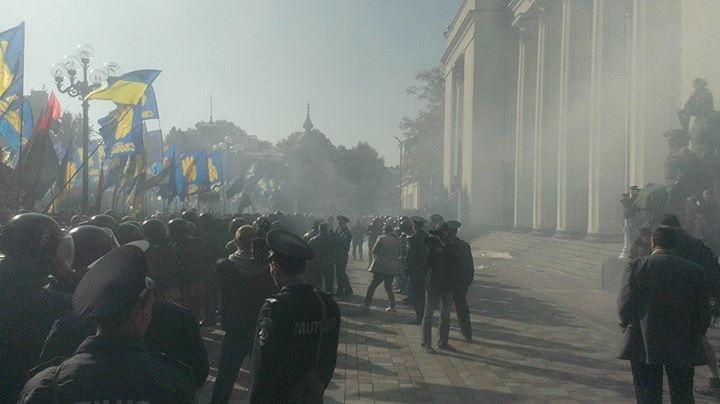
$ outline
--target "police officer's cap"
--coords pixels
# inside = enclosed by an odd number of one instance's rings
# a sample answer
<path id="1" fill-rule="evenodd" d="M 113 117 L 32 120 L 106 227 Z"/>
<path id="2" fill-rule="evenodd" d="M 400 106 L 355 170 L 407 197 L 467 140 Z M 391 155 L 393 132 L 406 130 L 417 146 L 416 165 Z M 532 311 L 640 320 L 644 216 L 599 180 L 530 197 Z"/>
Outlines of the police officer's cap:
<path id="1" fill-rule="evenodd" d="M 443 217 L 444 216 L 442 216 L 438 214 L 434 214 L 432 215 L 431 215 L 430 219 L 433 224 L 437 224 L 442 223 L 445 221 Z"/>
<path id="2" fill-rule="evenodd" d="M 346 223 L 346 225 L 350 221 L 348 217 L 341 215 L 340 215 L 336 217 L 336 218 L 339 223 Z"/>
<path id="3" fill-rule="evenodd" d="M 89 266 L 88 270 L 79 283 L 73 295 L 73 310 L 77 315 L 100 319 L 105 318 L 112 318 L 130 308 L 137 300 L 141 292 L 145 289 L 153 289 L 154 285 L 151 279 L 147 277 L 148 269 L 144 253 L 148 249 L 149 243 L 143 240 L 127 244 L 116 249 L 103 256 Z"/>
<path id="4" fill-rule="evenodd" d="M 456 220 L 446 221 L 445 223 L 450 230 L 456 230 L 458 229 L 462 226 L 461 222 L 460 222 Z"/>
<path id="5" fill-rule="evenodd" d="M 415 223 L 422 223 L 422 224 L 426 223 L 426 221 L 423 217 L 419 216 L 412 216 L 411 219 L 412 222 Z"/>
<path id="6" fill-rule="evenodd" d="M 297 259 L 308 260 L 313 258 L 313 252 L 309 245 L 296 235 L 295 234 L 285 230 L 272 230 L 266 235 L 266 240 L 271 253 Z"/>

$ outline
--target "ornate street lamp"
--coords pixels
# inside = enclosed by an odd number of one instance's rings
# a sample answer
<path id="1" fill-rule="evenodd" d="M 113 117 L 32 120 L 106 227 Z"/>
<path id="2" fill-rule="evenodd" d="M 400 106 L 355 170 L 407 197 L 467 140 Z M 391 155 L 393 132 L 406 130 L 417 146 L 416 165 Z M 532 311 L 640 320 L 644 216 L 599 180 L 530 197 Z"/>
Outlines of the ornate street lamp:
<path id="1" fill-rule="evenodd" d="M 109 76 L 118 76 L 120 72 L 119 64 L 112 62 L 105 63 L 103 69 L 90 69 L 89 65 L 94 55 L 94 50 L 90 45 L 82 44 L 77 46 L 75 54 L 67 55 L 61 62 L 55 63 L 51 66 L 50 73 L 54 77 L 57 89 L 60 93 L 79 98 L 82 102 L 83 129 L 82 134 L 82 159 L 83 163 L 82 180 L 82 201 L 81 208 L 84 213 L 88 213 L 89 199 L 89 177 L 88 164 L 89 132 L 89 103 L 86 97 L 89 93 L 98 88 L 106 81 Z M 78 78 L 81 69 L 82 78 Z"/>

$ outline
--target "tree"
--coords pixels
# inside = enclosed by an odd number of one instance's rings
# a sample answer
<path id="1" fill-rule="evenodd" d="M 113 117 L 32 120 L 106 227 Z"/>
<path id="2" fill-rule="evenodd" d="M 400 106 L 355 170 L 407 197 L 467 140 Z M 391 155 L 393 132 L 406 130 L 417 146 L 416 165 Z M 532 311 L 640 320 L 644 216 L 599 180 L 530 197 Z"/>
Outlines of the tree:
<path id="1" fill-rule="evenodd" d="M 63 149 L 68 146 L 70 142 L 79 147 L 82 143 L 82 116 L 78 114 L 73 115 L 72 113 L 65 111 L 61 116 L 58 123 L 53 128 L 52 132 L 56 141 L 60 143 Z"/>
<path id="2" fill-rule="evenodd" d="M 429 70 L 418 72 L 415 77 L 421 85 L 408 88 L 407 93 L 425 102 L 425 106 L 420 110 L 415 118 L 403 117 L 399 125 L 404 133 L 403 174 L 403 184 L 417 182 L 424 195 L 423 200 L 427 202 L 426 207 L 436 207 L 432 201 L 439 201 L 444 199 L 444 189 L 442 185 L 442 161 L 444 113 L 444 79 L 443 70 L 439 67 L 435 67 Z"/>

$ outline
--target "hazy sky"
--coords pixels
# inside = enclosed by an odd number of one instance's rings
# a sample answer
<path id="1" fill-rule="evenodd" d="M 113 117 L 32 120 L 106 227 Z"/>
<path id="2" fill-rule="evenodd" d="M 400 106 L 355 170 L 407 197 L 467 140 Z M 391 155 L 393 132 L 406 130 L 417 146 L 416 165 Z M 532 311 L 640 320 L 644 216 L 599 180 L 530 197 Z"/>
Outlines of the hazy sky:
<path id="1" fill-rule="evenodd" d="M 96 50 L 95 66 L 112 59 L 125 71 L 153 67 L 163 71 L 155 83 L 163 129 L 188 127 L 209 116 L 209 96 L 213 93 L 215 118 L 232 120 L 251 134 L 274 142 L 301 128 L 307 102 L 311 102 L 313 122 L 336 144 L 354 145 L 361 140 L 369 142 L 393 165 L 398 162 L 398 151 L 393 136 L 399 136 L 398 122 L 404 115 L 414 116 L 420 106 L 404 93 L 413 82 L 415 72 L 439 64 L 445 45 L 443 32 L 456 13 L 462 0 L 136 0 L 110 1 L 85 0 L 25 0 L 6 2 L 0 15 L 0 31 L 26 21 L 26 91 L 55 86 L 48 70 L 50 65 L 72 51 L 78 43 L 90 43 Z M 91 119 L 95 121 L 112 107 L 109 102 L 97 101 L 91 105 Z M 63 96 L 59 99 L 65 110 L 80 111 L 79 101 Z"/>

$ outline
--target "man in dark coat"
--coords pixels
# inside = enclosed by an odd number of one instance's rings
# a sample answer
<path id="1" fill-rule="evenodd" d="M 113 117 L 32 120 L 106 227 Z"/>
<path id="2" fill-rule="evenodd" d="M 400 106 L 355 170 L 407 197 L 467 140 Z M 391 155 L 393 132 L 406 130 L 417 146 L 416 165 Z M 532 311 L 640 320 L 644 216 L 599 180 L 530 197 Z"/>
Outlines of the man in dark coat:
<path id="1" fill-rule="evenodd" d="M 430 234 L 424 229 L 425 219 L 418 216 L 412 218 L 415 232 L 407 239 L 407 246 L 406 269 L 408 281 L 408 301 L 414 307 L 415 313 L 415 319 L 410 323 L 416 325 L 421 325 L 425 304 L 425 283 L 428 271 L 427 260 L 427 249 L 426 242 Z"/>
<path id="2" fill-rule="evenodd" d="M 653 254 L 639 258 L 631 262 L 624 276 L 617 303 L 620 323 L 625 335 L 625 343 L 619 358 L 631 361 L 636 396 L 638 403 L 658 403 L 662 401 L 663 369 L 668 377 L 672 401 L 679 403 L 692 403 L 694 366 L 705 364 L 705 356 L 701 341 L 710 323 L 710 309 L 703 268 L 698 265 L 676 255 L 673 251 L 679 247 L 680 236 L 677 229 L 660 226 L 653 232 L 652 241 Z"/>
<path id="3" fill-rule="evenodd" d="M 712 250 L 708 247 L 700 240 L 692 237 L 683 230 L 679 219 L 675 215 L 667 214 L 660 218 L 660 225 L 674 228 L 678 230 L 680 239 L 679 246 L 676 251 L 679 256 L 695 263 L 704 269 L 704 274 L 708 287 L 708 294 L 711 301 L 717 302 L 718 293 L 720 290 L 720 270 L 717 257 L 713 254 Z M 707 384 L 696 388 L 695 392 L 700 394 L 713 396 L 720 398 L 720 379 L 716 354 L 706 335 L 704 336 L 702 342 L 711 376 Z"/>
<path id="4" fill-rule="evenodd" d="M 56 253 L 63 242 L 72 239 L 68 236 L 64 236 L 58 224 L 50 217 L 35 213 L 27 213 L 13 217 L 3 229 L 0 238 L 0 250 L 5 256 L 0 263 L 0 402 L 5 403 L 15 401 L 26 380 L 26 373 L 37 364 L 45 338 L 55 320 L 71 310 L 70 296 L 43 288 L 48 282 L 48 274 L 56 264 Z"/>
<path id="5" fill-rule="evenodd" d="M 322 290 L 323 282 L 325 292 L 333 295 L 334 285 L 334 255 L 336 246 L 334 237 L 330 233 L 327 223 L 321 223 L 318 228 L 319 233 L 310 239 L 308 243 L 313 252 L 313 258 L 307 262 L 306 280 L 317 290 Z"/>
<path id="6" fill-rule="evenodd" d="M 254 261 L 252 255 L 252 241 L 256 234 L 253 226 L 245 225 L 237 230 L 235 240 L 237 251 L 216 264 L 217 281 L 221 292 L 221 312 L 222 326 L 226 333 L 223 339 L 217 376 L 213 390 L 212 403 L 227 403 L 230 399 L 234 384 L 244 359 L 251 352 L 257 317 L 263 302 L 277 291 L 267 265 Z"/>
<path id="7" fill-rule="evenodd" d="M 449 345 L 450 313 L 452 302 L 452 282 L 455 269 L 448 260 L 446 247 L 449 240 L 449 227 L 443 222 L 430 232 L 434 236 L 427 238 L 429 275 L 426 286 L 426 297 L 424 313 L 422 323 L 422 339 L 421 346 L 429 353 L 435 352 L 432 346 L 432 326 L 435 309 L 440 309 L 440 319 L 438 327 L 438 348 L 449 351 L 455 351 L 453 347 Z"/>
<path id="8" fill-rule="evenodd" d="M 337 217 L 338 226 L 335 231 L 335 235 L 337 243 L 335 265 L 335 274 L 338 286 L 336 295 L 343 297 L 352 295 L 353 291 L 348 277 L 346 273 L 349 253 L 353 236 L 347 225 L 350 220 L 346 217 L 341 215 Z"/>
<path id="9" fill-rule="evenodd" d="M 474 278 L 475 267 L 470 245 L 457 237 L 458 230 L 461 226 L 461 222 L 452 220 L 447 222 L 449 233 L 448 245 L 446 247 L 449 265 L 454 268 L 453 274 L 452 287 L 453 299 L 457 315 L 460 330 L 466 342 L 472 342 L 472 328 L 470 318 L 470 312 L 467 300 L 467 296 L 469 288 Z"/>
<path id="10" fill-rule="evenodd" d="M 280 403 L 321 402 L 324 391 L 331 380 L 336 365 L 340 323 L 340 309 L 329 294 L 316 291 L 304 279 L 305 263 L 313 254 L 309 246 L 294 234 L 283 230 L 273 230 L 267 234 L 267 242 L 271 252 L 270 271 L 277 284 L 282 285 L 282 291 L 263 303 L 257 323 L 253 354 L 251 396 L 250 403 Z"/>
<path id="11" fill-rule="evenodd" d="M 365 226 L 361 223 L 359 217 L 351 230 L 352 236 L 352 254 L 354 260 L 363 259 L 363 247 L 365 235 Z"/>

